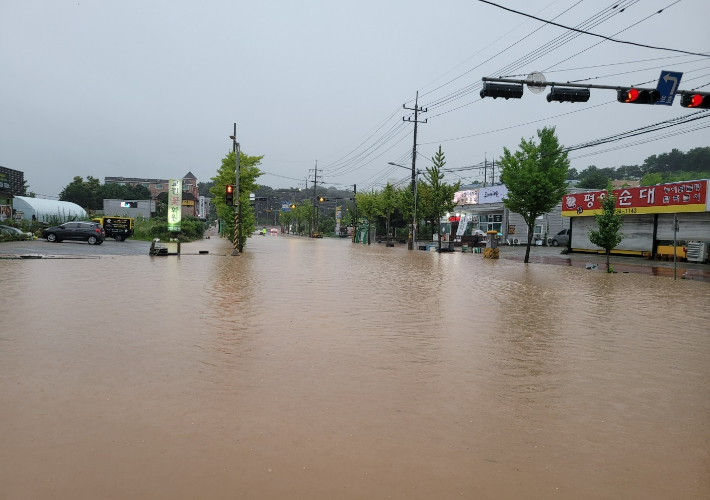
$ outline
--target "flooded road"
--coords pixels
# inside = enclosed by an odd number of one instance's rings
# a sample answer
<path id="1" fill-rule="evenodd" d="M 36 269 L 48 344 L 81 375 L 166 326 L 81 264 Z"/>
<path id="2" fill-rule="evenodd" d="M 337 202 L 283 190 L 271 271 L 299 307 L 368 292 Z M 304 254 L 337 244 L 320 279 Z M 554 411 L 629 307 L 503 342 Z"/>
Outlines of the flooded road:
<path id="1" fill-rule="evenodd" d="M 481 259 L 480 254 L 440 254 L 352 244 L 348 241 L 282 236 L 250 239 L 247 253 L 235 258 L 214 255 L 232 250 L 228 241 L 215 239 L 194 243 L 183 251 L 210 250 L 211 254 L 176 257 L 120 256 L 72 260 L 0 260 L 0 474 L 0 499 L 194 498 L 315 499 L 549 498 L 602 499 L 708 499 L 710 493 L 710 284 L 634 274 L 606 274 L 577 268 Z"/>

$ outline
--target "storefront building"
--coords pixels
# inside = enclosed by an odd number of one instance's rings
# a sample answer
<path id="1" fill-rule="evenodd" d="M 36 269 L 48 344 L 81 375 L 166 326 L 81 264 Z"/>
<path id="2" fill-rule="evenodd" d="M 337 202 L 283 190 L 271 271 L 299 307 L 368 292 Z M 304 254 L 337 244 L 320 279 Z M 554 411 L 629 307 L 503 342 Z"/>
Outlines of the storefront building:
<path id="1" fill-rule="evenodd" d="M 674 236 L 673 221 L 676 216 L 678 220 L 678 228 L 675 235 L 677 245 L 682 247 L 689 242 L 710 242 L 710 183 L 707 179 L 648 186 L 620 188 L 613 191 L 616 198 L 616 207 L 623 217 L 623 225 L 620 231 L 624 236 L 618 247 L 611 252 L 655 257 L 657 255 L 671 254 Z M 596 227 L 596 222 L 593 216 L 601 210 L 601 200 L 606 195 L 606 191 L 590 191 L 579 193 L 569 193 L 562 198 L 562 215 L 570 220 L 570 247 L 572 251 L 604 251 L 589 241 L 588 230 Z M 682 258 L 685 253 L 678 253 Z"/>
<path id="2" fill-rule="evenodd" d="M 483 232 L 494 230 L 498 232 L 501 243 L 515 245 L 528 243 L 528 227 L 521 215 L 510 211 L 503 205 L 503 198 L 507 195 L 508 191 L 505 185 L 485 187 L 469 189 L 460 191 L 455 194 L 455 201 L 457 205 L 452 213 L 448 215 L 447 220 L 442 221 L 442 234 L 451 233 L 448 238 L 458 242 L 467 243 L 472 241 L 474 231 L 479 230 Z M 550 212 L 542 215 L 537 219 L 534 227 L 532 240 L 534 244 L 549 244 L 550 239 L 561 230 L 569 228 L 569 221 L 561 216 L 562 205 L 560 204 Z M 461 224 L 465 224 L 465 230 L 461 231 Z"/>

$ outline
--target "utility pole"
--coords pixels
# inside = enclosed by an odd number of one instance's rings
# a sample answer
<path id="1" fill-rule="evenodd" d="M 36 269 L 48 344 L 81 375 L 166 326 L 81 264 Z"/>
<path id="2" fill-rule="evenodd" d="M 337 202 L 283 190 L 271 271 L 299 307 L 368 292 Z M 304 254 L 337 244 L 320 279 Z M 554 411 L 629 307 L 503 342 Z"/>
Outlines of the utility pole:
<path id="1" fill-rule="evenodd" d="M 315 234 L 316 230 L 315 226 L 316 222 L 317 204 L 317 159 L 315 162 L 314 180 L 313 187 L 313 206 L 312 215 L 311 234 L 311 238 L 313 238 Z"/>
<path id="2" fill-rule="evenodd" d="M 232 256 L 238 256 L 242 250 L 241 206 L 240 199 L 239 183 L 240 171 L 240 146 L 236 139 L 236 123 L 234 123 L 234 130 L 233 135 L 229 137 L 233 140 L 233 151 L 235 154 L 235 206 L 235 212 L 233 242 L 233 249 Z"/>
<path id="3" fill-rule="evenodd" d="M 484 153 L 484 170 L 483 183 L 483 187 L 486 187 L 487 177 L 487 153 Z"/>
<path id="4" fill-rule="evenodd" d="M 492 186 L 495 185 L 495 157 L 494 155 L 492 162 L 492 180 L 491 184 Z"/>
<path id="5" fill-rule="evenodd" d="M 412 110 L 414 111 L 414 121 L 410 117 L 404 118 L 403 116 L 403 121 L 414 122 L 412 159 L 411 180 L 411 186 L 412 196 L 416 198 L 416 166 L 417 144 L 417 127 L 418 123 L 427 123 L 428 119 L 422 121 L 418 121 L 418 113 L 421 112 L 423 113 L 429 110 L 418 106 L 418 92 L 417 90 L 415 100 L 415 108 L 408 108 L 403 103 L 403 109 Z M 414 246 L 414 241 L 416 237 L 416 220 L 413 214 L 409 233 L 408 250 L 413 250 Z"/>

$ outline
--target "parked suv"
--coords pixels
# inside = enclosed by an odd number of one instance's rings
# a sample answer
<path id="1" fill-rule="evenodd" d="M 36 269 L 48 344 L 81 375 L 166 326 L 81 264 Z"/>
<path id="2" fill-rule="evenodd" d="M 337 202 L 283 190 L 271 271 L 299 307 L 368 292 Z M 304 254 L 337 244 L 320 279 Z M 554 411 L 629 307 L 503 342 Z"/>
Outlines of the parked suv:
<path id="1" fill-rule="evenodd" d="M 47 239 L 48 242 L 60 242 L 63 240 L 82 240 L 87 241 L 91 245 L 103 243 L 105 236 L 105 232 L 102 226 L 94 222 L 68 222 L 59 226 L 51 227 L 43 230 L 42 237 Z"/>
<path id="2" fill-rule="evenodd" d="M 551 244 L 556 247 L 560 245 L 568 245 L 569 241 L 569 229 L 564 229 L 555 235 L 552 239 Z"/>

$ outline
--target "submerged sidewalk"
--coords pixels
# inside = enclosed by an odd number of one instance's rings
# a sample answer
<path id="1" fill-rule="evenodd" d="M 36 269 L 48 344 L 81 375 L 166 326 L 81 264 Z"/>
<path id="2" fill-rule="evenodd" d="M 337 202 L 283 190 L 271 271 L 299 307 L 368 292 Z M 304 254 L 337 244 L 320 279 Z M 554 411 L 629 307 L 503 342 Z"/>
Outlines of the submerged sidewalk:
<path id="1" fill-rule="evenodd" d="M 575 252 L 567 254 L 562 254 L 563 247 L 532 246 L 530 252 L 530 262 L 585 268 L 588 263 L 596 264 L 600 270 L 605 270 L 606 256 L 602 254 Z M 645 274 L 673 278 L 673 272 L 674 265 L 673 261 L 648 260 L 641 257 L 617 255 L 610 255 L 610 264 L 616 272 Z M 710 282 L 710 264 L 683 262 L 678 261 L 677 266 L 677 279 L 692 279 Z M 526 246 L 499 246 L 501 258 L 519 261 L 524 261 Z"/>

